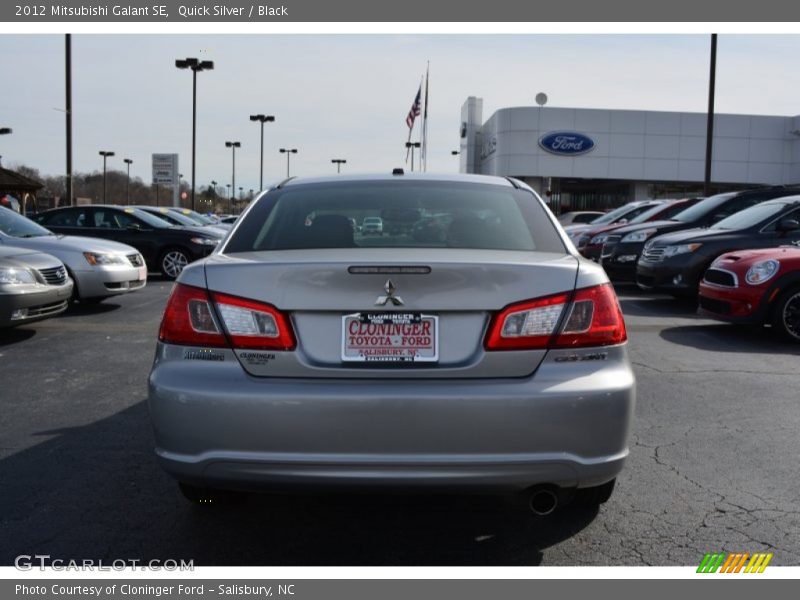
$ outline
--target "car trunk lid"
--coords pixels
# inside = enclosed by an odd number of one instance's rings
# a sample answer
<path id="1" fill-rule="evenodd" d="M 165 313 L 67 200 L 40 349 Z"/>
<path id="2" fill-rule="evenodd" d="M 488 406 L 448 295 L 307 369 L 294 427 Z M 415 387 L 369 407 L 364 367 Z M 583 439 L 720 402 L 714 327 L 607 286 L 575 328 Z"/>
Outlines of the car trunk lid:
<path id="1" fill-rule="evenodd" d="M 573 256 L 561 253 L 492 250 L 371 248 L 366 249 L 288 250 L 213 255 L 206 263 L 206 277 L 209 290 L 267 303 L 288 314 L 297 338 L 297 349 L 285 352 L 237 352 L 244 368 L 254 376 L 387 378 L 402 368 L 404 377 L 517 377 L 532 374 L 545 354 L 543 350 L 487 352 L 482 348 L 487 326 L 493 313 L 512 303 L 573 290 L 579 262 Z M 425 333 L 424 322 L 435 339 L 431 345 L 424 339 L 415 356 L 360 361 L 355 357 L 364 345 L 343 343 L 350 332 L 395 335 L 395 346 L 411 353 L 401 336 Z M 353 319 L 360 319 L 364 326 L 353 325 Z M 381 327 L 368 327 L 377 322 Z"/>

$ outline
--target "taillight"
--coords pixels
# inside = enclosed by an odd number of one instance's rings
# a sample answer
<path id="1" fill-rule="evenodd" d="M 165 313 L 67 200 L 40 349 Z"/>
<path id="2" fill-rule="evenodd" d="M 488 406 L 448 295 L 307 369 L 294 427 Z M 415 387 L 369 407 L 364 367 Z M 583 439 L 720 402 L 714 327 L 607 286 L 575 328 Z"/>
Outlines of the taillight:
<path id="1" fill-rule="evenodd" d="M 493 318 L 486 341 L 486 350 L 505 350 L 547 348 L 568 300 L 568 294 L 559 294 L 512 305 L 506 308 Z"/>
<path id="2" fill-rule="evenodd" d="M 622 343 L 627 339 L 624 321 L 616 296 L 610 283 L 576 290 L 570 300 L 570 294 L 564 293 L 511 305 L 493 317 L 486 340 L 485 346 L 487 350 L 515 350 L 598 346 Z M 557 332 L 560 321 L 564 323 Z"/>
<path id="3" fill-rule="evenodd" d="M 295 340 L 291 326 L 286 315 L 269 304 L 213 292 L 212 297 L 222 322 L 234 348 L 290 350 L 295 348 Z"/>
<path id="4" fill-rule="evenodd" d="M 270 305 L 259 302 L 207 291 L 203 289 L 177 283 L 170 296 L 161 324 L 159 339 L 166 343 L 195 346 L 290 350 L 295 347 L 294 335 L 288 319 L 283 313 Z"/>
<path id="5" fill-rule="evenodd" d="M 564 324 L 552 347 L 557 348 L 586 347 L 619 344 L 627 340 L 627 336 L 624 318 L 611 283 L 597 286 L 576 290 L 570 309 Z"/>
<path id="6" fill-rule="evenodd" d="M 162 320 L 159 333 L 159 340 L 170 344 L 215 347 L 224 347 L 228 346 L 227 342 L 213 313 L 207 291 L 203 289 L 177 283 L 171 292 Z"/>

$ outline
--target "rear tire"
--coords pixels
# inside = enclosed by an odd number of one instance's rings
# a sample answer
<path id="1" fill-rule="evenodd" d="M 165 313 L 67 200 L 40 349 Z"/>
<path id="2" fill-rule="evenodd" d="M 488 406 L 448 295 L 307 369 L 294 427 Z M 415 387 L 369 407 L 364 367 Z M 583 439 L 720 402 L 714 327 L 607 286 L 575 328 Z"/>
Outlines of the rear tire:
<path id="1" fill-rule="evenodd" d="M 776 301 L 772 313 L 771 323 L 774 329 L 779 332 L 783 338 L 800 344 L 800 286 L 796 286 L 784 292 Z"/>
<path id="2" fill-rule="evenodd" d="M 582 506 L 587 507 L 598 506 L 607 502 L 612 495 L 616 482 L 616 478 L 602 485 L 588 488 L 583 488 L 577 489 L 571 503 L 576 506 Z"/>

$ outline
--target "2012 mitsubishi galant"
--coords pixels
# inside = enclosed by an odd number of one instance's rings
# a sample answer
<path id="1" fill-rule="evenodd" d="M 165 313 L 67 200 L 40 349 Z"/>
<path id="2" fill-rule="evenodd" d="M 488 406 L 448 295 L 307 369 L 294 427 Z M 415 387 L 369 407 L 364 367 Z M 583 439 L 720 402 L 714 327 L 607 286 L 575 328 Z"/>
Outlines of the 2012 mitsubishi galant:
<path id="1" fill-rule="evenodd" d="M 301 485 L 469 489 L 525 492 L 535 513 L 549 513 L 561 501 L 605 502 L 627 456 L 636 387 L 626 351 L 626 331 L 618 301 L 602 268 L 581 258 L 536 192 L 516 180 L 481 176 L 408 175 L 401 172 L 391 175 L 287 180 L 252 202 L 222 246 L 205 260 L 186 266 L 173 289 L 164 314 L 149 384 L 149 403 L 160 464 L 180 482 L 184 494 L 194 501 L 210 497 L 218 490 L 272 489 Z M 381 237 L 358 232 L 351 223 L 379 216 L 385 227 Z M 411 233 L 433 214 L 444 231 L 419 241 Z"/>

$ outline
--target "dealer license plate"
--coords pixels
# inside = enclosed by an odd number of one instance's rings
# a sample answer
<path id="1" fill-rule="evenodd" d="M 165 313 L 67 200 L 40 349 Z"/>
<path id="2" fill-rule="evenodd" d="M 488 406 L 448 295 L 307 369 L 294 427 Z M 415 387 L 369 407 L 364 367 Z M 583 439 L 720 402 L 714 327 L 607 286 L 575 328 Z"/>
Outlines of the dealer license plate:
<path id="1" fill-rule="evenodd" d="M 342 317 L 342 361 L 353 362 L 429 363 L 438 361 L 438 316 L 415 313 L 357 313 Z"/>

